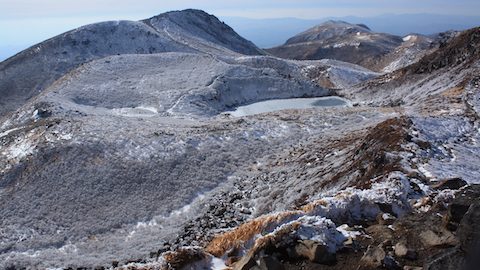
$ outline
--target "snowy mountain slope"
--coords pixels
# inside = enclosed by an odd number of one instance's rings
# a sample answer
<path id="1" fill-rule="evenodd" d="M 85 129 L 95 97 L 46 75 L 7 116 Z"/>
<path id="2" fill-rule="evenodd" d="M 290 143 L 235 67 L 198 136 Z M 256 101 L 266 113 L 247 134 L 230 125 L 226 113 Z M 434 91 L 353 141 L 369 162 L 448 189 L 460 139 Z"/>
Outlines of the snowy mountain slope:
<path id="1" fill-rule="evenodd" d="M 0 64 L 0 116 L 16 109 L 27 100 L 35 96 L 56 80 L 72 69 L 84 63 L 110 55 L 125 54 L 149 54 L 165 52 L 197 52 L 223 54 L 235 54 L 235 51 L 247 54 L 258 54 L 263 53 L 251 43 L 238 36 L 231 28 L 219 22 L 217 18 L 202 11 L 190 10 L 185 10 L 158 16 L 143 22 L 122 21 L 101 23 L 84 26 L 58 36 L 36 45 L 1 63 Z M 197 25 L 194 29 L 191 24 Z"/>
<path id="2" fill-rule="evenodd" d="M 156 116 L 182 116 L 199 117 L 214 116 L 230 108 L 267 99 L 299 97 L 304 96 L 323 96 L 330 92 L 326 89 L 320 88 L 301 76 L 300 68 L 292 63 L 285 62 L 285 67 L 277 68 L 273 66 L 257 65 L 250 66 L 237 63 L 236 58 L 230 58 L 226 63 L 216 57 L 204 54 L 165 53 L 154 55 L 133 55 L 113 56 L 93 61 L 68 74 L 55 83 L 33 101 L 40 102 L 55 103 L 65 111 L 78 113 L 119 114 L 133 108 L 150 108 Z M 243 56 L 239 62 L 243 62 L 249 56 Z M 270 59 L 275 62 L 283 60 Z"/>
<path id="3" fill-rule="evenodd" d="M 362 102 L 377 106 L 402 106 L 413 115 L 413 122 L 418 131 L 422 136 L 422 140 L 430 142 L 434 150 L 422 154 L 430 160 L 421 166 L 434 179 L 454 177 L 459 177 L 471 183 L 478 183 L 478 160 L 480 156 L 477 143 L 478 139 L 478 110 L 475 106 L 477 94 L 479 90 L 478 77 L 480 70 L 480 28 L 475 28 L 464 32 L 453 39 L 444 46 L 413 64 L 397 71 L 380 77 L 344 92 L 348 96 Z"/>
<path id="4" fill-rule="evenodd" d="M 267 50 L 271 54 L 284 58 L 304 60 L 325 59 L 334 59 L 357 64 L 364 66 L 368 68 L 373 68 L 376 61 L 386 54 L 391 52 L 402 43 L 402 39 L 396 36 L 380 33 L 373 32 L 365 26 L 351 24 L 340 21 L 329 21 L 310 29 L 291 38 L 282 46 L 272 48 Z"/>
<path id="5" fill-rule="evenodd" d="M 168 51 L 194 51 L 193 49 L 178 43 L 166 35 L 140 22 L 121 21 L 117 22 L 108 22 L 90 25 L 79 28 L 43 42 L 1 63 L 0 70 L 1 111 L 2 115 L 15 109 L 29 99 L 36 95 L 57 79 L 73 68 L 88 61 L 110 55 L 133 53 L 152 53 Z"/>
<path id="6" fill-rule="evenodd" d="M 113 56 L 88 63 L 60 80 L 26 104 L 3 125 L 1 141 L 2 171 L 1 193 L 3 234 L 1 248 L 2 267 L 12 263 L 18 266 L 55 267 L 63 265 L 86 266 L 108 265 L 112 260 L 126 261 L 150 252 L 162 241 L 174 241 L 181 224 L 194 217 L 196 213 L 180 210 L 198 196 L 226 182 L 233 184 L 236 180 L 228 178 L 233 172 L 242 171 L 252 163 L 252 156 L 263 156 L 278 151 L 278 144 L 293 144 L 316 133 L 324 134 L 335 133 L 339 126 L 324 126 L 325 121 L 332 121 L 349 128 L 378 114 L 374 112 L 360 112 L 364 117 L 349 118 L 350 113 L 320 117 L 322 110 L 302 112 L 303 123 L 259 117 L 248 120 L 204 118 L 228 103 L 256 99 L 307 94 L 314 89 L 318 95 L 323 91 L 301 77 L 286 78 L 276 68 L 256 67 L 227 64 L 207 55 L 175 53 L 152 55 L 133 55 Z M 232 82 L 237 87 L 245 84 L 248 96 L 231 96 L 225 86 Z M 191 95 L 204 98 L 194 100 L 205 102 L 182 107 L 176 98 Z M 190 120 L 184 116 L 202 116 L 203 119 Z M 217 93 L 218 99 L 211 99 L 212 93 Z M 173 210 L 180 211 L 172 216 Z M 26 213 L 18 218 L 19 212 Z M 31 207 L 40 201 L 41 205 Z"/>
<path id="7" fill-rule="evenodd" d="M 246 40 L 237 34 L 231 27 L 220 21 L 215 17 L 200 10 L 188 9 L 188 10 L 168 12 L 143 21 L 161 32 L 166 32 L 172 36 L 176 36 L 175 40 L 197 49 L 200 51 L 207 52 L 211 50 L 218 51 L 218 53 L 228 53 L 225 48 L 234 52 L 247 55 L 256 55 L 265 54 L 262 50 L 258 49 L 252 42 Z"/>
<path id="8" fill-rule="evenodd" d="M 391 72 L 411 64 L 419 60 L 424 56 L 436 50 L 442 44 L 456 34 L 453 32 L 447 32 L 428 36 L 416 34 L 410 34 L 403 37 L 380 33 L 376 33 L 370 30 L 367 26 L 352 24 L 341 21 L 328 21 L 299 34 L 287 40 L 284 45 L 266 50 L 276 56 L 284 58 L 305 60 L 322 59 L 334 59 L 357 64 L 378 72 Z"/>
<path id="9" fill-rule="evenodd" d="M 434 43 L 434 39 L 425 36 L 413 34 L 403 37 L 404 42 L 393 51 L 385 56 L 382 61 L 383 63 L 378 66 L 384 66 L 382 71 L 386 73 L 391 72 L 416 62 L 421 59 L 425 55 L 434 51 L 437 47 Z"/>
<path id="10" fill-rule="evenodd" d="M 174 46 L 186 50 L 148 54 L 131 53 L 94 59 L 69 71 L 0 121 L 0 268 L 46 269 L 50 268 L 175 269 L 248 269 L 263 268 L 314 269 L 327 265 L 336 269 L 369 269 L 389 264 L 394 269 L 435 263 L 435 257 L 453 251 L 470 251 L 463 238 L 474 239 L 464 224 L 457 230 L 444 223 L 461 223 L 464 214 L 450 218 L 448 211 L 455 195 L 470 189 L 464 185 L 477 183 L 479 132 L 478 28 L 466 32 L 415 64 L 383 76 L 358 66 L 333 60 L 306 61 L 286 60 L 268 56 L 244 55 L 216 44 L 233 40 L 218 33 L 195 28 L 199 21 L 210 20 L 197 11 L 186 11 L 188 20 L 176 12 L 149 20 L 144 26 L 157 31 Z M 224 113 L 234 107 L 269 99 L 327 95 L 334 91 L 354 101 L 357 106 L 282 110 L 236 118 Z M 190 33 L 179 26 L 185 22 Z M 468 219 L 476 217 L 466 212 Z"/>
<path id="11" fill-rule="evenodd" d="M 439 49 L 423 57 L 419 61 L 397 71 L 376 78 L 357 87 L 352 88 L 345 92 L 345 94 L 366 102 L 378 105 L 400 104 L 411 105 L 428 109 L 428 105 L 431 105 L 428 100 L 433 101 L 434 97 L 441 97 L 445 99 L 455 93 L 455 88 L 459 88 L 458 92 L 463 92 L 463 89 L 468 81 L 475 77 L 478 66 L 479 55 L 478 42 L 478 27 L 464 32 Z"/>
<path id="12" fill-rule="evenodd" d="M 334 90 L 335 89 L 343 89 L 368 80 L 375 77 L 379 76 L 380 74 L 357 65 L 339 61 L 326 59 L 317 61 L 298 61 L 292 60 L 288 61 L 277 58 L 265 56 L 255 56 L 253 57 L 239 57 L 235 59 L 237 63 L 253 67 L 274 68 L 280 70 L 280 73 L 287 77 L 293 78 L 298 77 L 306 78 L 312 81 L 318 86 L 322 88 Z M 233 63 L 226 57 L 225 61 Z"/>
<path id="13" fill-rule="evenodd" d="M 326 40 L 333 39 L 337 39 L 343 36 L 360 36 L 363 34 L 368 34 L 372 32 L 367 26 L 363 25 L 355 25 L 342 21 L 328 21 L 317 26 L 311 28 L 291 38 L 286 41 L 285 45 L 291 45 L 300 43 L 311 42 L 320 42 Z"/>
<path id="14" fill-rule="evenodd" d="M 364 73 L 362 69 L 349 64 L 317 62 L 302 63 L 263 56 L 218 56 L 196 53 L 162 53 L 153 55 L 129 54 L 111 56 L 89 62 L 68 73 L 25 104 L 1 124 L 0 153 L 0 198 L 3 206 L 1 220 L 5 235 L 0 242 L 1 258 L 8 264 L 43 267 L 58 266 L 60 260 L 76 266 L 104 265 L 110 260 L 118 259 L 125 260 L 148 253 L 161 241 L 173 241 L 178 225 L 190 218 L 190 212 L 167 218 L 173 211 L 187 205 L 200 194 L 207 192 L 228 180 L 230 175 L 250 165 L 252 156 L 261 156 L 278 151 L 275 145 L 289 141 L 293 143 L 314 133 L 335 132 L 336 126 L 325 126 L 323 117 L 310 123 L 308 115 L 324 114 L 322 109 L 307 113 L 304 126 L 263 119 L 247 121 L 222 118 L 221 113 L 236 106 L 269 99 L 327 95 L 329 90 L 317 86 L 305 73 L 305 65 L 311 66 L 315 64 Z M 377 113 L 365 112 L 365 118 L 350 120 L 345 116 L 335 116 L 332 120 L 339 124 L 345 122 L 351 123 L 345 128 L 355 127 L 354 122 L 365 121 Z M 43 203 L 35 208 L 27 198 L 32 196 Z M 350 79 L 346 76 L 339 79 L 340 85 L 349 85 Z M 137 228 L 137 222 L 154 225 Z M 93 253 L 102 253 L 95 259 L 91 257 Z M 23 218 L 16 217 L 19 212 L 25 213 Z M 96 221 L 101 215 L 103 222 Z M 43 216 L 46 221 L 38 223 Z"/>
<path id="15" fill-rule="evenodd" d="M 354 64 L 334 60 L 328 59 L 322 59 L 324 60 L 312 61 L 297 61 L 297 63 L 302 63 L 304 66 L 304 72 L 306 76 L 314 81 L 317 85 L 331 89 L 346 89 L 358 84 L 380 76 L 380 73 L 377 73 L 370 70 Z"/>
<path id="16" fill-rule="evenodd" d="M 149 267 L 189 269 L 216 269 L 216 266 L 250 269 L 257 267 L 298 269 L 328 267 L 335 269 L 375 269 L 379 267 L 408 268 L 412 266 L 439 269 L 470 264 L 468 255 L 477 250 L 469 243 L 479 240 L 478 228 L 472 220 L 477 220 L 479 154 L 478 105 L 479 81 L 478 28 L 464 32 L 435 52 L 424 57 L 415 64 L 352 88 L 339 91 L 352 99 L 375 107 L 350 108 L 335 111 L 336 115 L 352 113 L 363 118 L 366 114 L 357 115 L 364 109 L 379 114 L 356 126 L 358 130 L 348 131 L 340 124 L 328 121 L 324 126 L 333 126 L 337 131 L 333 137 L 326 136 L 312 137 L 274 155 L 267 156 L 255 163 L 249 173 L 237 171 L 234 184 L 218 191 L 217 195 L 205 199 L 203 215 L 185 225 L 181 239 L 205 239 L 199 247 L 177 248 L 178 240 L 163 246 L 158 260 L 147 260 L 147 264 L 131 265 L 117 269 Z M 216 228 L 225 228 L 215 217 L 220 210 L 235 217 L 235 213 L 252 213 L 251 217 L 239 226 L 212 231 L 210 223 Z M 295 111 L 276 114 L 293 122 L 301 118 Z M 459 206 L 469 211 L 456 212 Z"/>

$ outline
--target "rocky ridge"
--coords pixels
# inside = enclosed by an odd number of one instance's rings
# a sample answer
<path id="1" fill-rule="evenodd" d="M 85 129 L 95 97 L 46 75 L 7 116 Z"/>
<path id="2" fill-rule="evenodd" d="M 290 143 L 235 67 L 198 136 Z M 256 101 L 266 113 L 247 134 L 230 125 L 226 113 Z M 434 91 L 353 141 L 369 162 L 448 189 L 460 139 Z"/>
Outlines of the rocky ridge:
<path id="1" fill-rule="evenodd" d="M 383 33 L 376 33 L 364 25 L 358 25 L 340 21 L 328 21 L 305 31 L 287 40 L 285 44 L 280 46 L 265 50 L 273 55 L 288 59 L 308 60 L 321 59 L 334 59 L 356 64 L 378 72 L 391 72 L 414 63 L 427 54 L 433 52 L 443 43 L 455 33 L 444 33 L 436 35 L 428 36 L 413 34 L 401 37 Z"/>

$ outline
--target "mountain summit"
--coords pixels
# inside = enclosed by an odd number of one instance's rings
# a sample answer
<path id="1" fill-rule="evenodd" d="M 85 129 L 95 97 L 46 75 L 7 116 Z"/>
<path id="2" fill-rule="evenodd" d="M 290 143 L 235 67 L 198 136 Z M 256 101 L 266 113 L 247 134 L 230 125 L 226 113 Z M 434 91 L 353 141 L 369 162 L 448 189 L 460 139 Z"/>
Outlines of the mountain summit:
<path id="1" fill-rule="evenodd" d="M 165 31 L 183 36 L 183 42 L 190 39 L 194 39 L 197 41 L 188 44 L 196 48 L 198 43 L 205 44 L 205 41 L 210 42 L 212 47 L 217 47 L 219 45 L 232 51 L 246 55 L 254 55 L 265 54 L 251 42 L 238 35 L 232 28 L 214 16 L 207 13 L 201 10 L 191 9 L 180 11 L 174 11 L 166 13 L 141 21 L 151 26 L 160 32 Z"/>
<path id="2" fill-rule="evenodd" d="M 84 26 L 57 36 L 34 46 L 0 63 L 0 116 L 13 111 L 30 99 L 42 91 L 53 82 L 74 68 L 84 63 L 111 55 L 132 54 L 150 54 L 166 52 L 196 52 L 226 55 L 245 55 L 264 54 L 254 44 L 238 35 L 235 31 L 220 21 L 214 16 L 199 10 L 189 10 L 169 12 L 143 21 L 114 21 L 98 23 Z"/>
<path id="3" fill-rule="evenodd" d="M 438 42 L 435 42 L 435 37 L 432 38 L 420 35 L 411 35 L 402 38 L 398 36 L 382 33 L 378 33 L 371 30 L 368 26 L 361 24 L 353 24 L 342 21 L 328 21 L 311 28 L 288 39 L 284 45 L 268 49 L 266 50 L 271 54 L 282 58 L 304 60 L 333 59 L 357 64 L 376 71 L 389 72 L 405 66 L 418 60 L 432 49 L 438 47 Z"/>
<path id="4" fill-rule="evenodd" d="M 368 27 L 364 25 L 360 25 L 352 24 L 342 21 L 337 21 L 331 20 L 311 28 L 287 40 L 285 45 L 289 45 L 308 42 L 331 42 L 340 40 L 355 39 L 360 40 L 364 39 L 366 35 L 370 35 L 372 32 Z M 398 43 L 402 42 L 397 39 L 392 38 L 392 42 Z"/>

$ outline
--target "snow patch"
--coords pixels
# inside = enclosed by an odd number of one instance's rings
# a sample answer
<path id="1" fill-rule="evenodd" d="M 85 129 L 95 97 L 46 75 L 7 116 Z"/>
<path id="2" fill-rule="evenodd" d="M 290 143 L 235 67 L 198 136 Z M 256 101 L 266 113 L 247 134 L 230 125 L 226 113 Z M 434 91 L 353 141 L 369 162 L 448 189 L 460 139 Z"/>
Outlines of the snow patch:
<path id="1" fill-rule="evenodd" d="M 410 210 L 410 206 L 408 200 L 408 196 L 411 192 L 410 183 L 405 175 L 400 172 L 392 172 L 386 178 L 372 184 L 371 189 L 362 190 L 351 187 L 336 193 L 322 198 L 317 201 L 312 202 L 313 207 L 307 214 L 322 216 L 329 218 L 337 222 L 348 222 L 366 219 L 373 220 L 381 211 L 378 204 L 387 204 L 392 205 L 392 212 L 398 216 L 401 216 Z"/>
<path id="2" fill-rule="evenodd" d="M 301 223 L 300 227 L 293 233 L 288 236 L 292 237 L 297 237 L 303 240 L 311 240 L 322 244 L 326 246 L 329 252 L 333 253 L 343 246 L 343 242 L 345 238 L 341 232 L 337 231 L 335 224 L 329 219 L 323 217 L 313 216 L 302 216 L 296 220 L 292 221 L 281 226 L 271 234 L 276 234 L 277 232 L 282 230 L 282 228 L 286 226 L 290 226 L 295 223 Z"/>
<path id="3" fill-rule="evenodd" d="M 33 153 L 35 148 L 35 147 L 30 140 L 26 139 L 19 138 L 3 152 L 1 153 L 4 155 L 9 159 L 17 160 L 18 161 Z"/>
<path id="4" fill-rule="evenodd" d="M 418 166 L 418 170 L 426 177 L 433 180 L 434 178 L 433 174 L 423 166 Z"/>
<path id="5" fill-rule="evenodd" d="M 61 140 L 71 140 L 73 137 L 73 135 L 69 133 L 67 134 L 63 134 L 59 135 L 58 139 L 59 138 Z"/>
<path id="6" fill-rule="evenodd" d="M 12 132 L 22 129 L 24 127 L 16 127 L 18 128 L 13 128 L 5 131 L 1 133 L 0 134 L 0 138 L 1 138 L 6 136 Z"/>
<path id="7" fill-rule="evenodd" d="M 346 239 L 350 238 L 354 239 L 358 236 L 362 235 L 362 233 L 358 231 L 354 230 L 347 225 L 348 224 L 344 224 L 342 225 L 341 225 L 336 228 Z"/>
<path id="8" fill-rule="evenodd" d="M 223 260 L 212 256 L 211 261 L 211 265 L 210 265 L 212 270 L 220 270 L 229 269 L 229 266 L 228 268 Z"/>
<path id="9" fill-rule="evenodd" d="M 403 37 L 403 41 L 406 41 L 404 42 L 409 41 L 415 36 L 410 35 L 406 35 L 408 36 Z"/>

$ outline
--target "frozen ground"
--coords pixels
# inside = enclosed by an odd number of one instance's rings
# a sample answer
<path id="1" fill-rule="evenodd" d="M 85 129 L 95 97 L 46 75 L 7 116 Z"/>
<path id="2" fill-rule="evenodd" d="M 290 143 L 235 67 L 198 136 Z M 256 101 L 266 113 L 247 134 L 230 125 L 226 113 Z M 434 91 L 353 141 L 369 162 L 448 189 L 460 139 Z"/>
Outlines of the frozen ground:
<path id="1" fill-rule="evenodd" d="M 280 237 L 285 228 L 293 229 L 292 237 L 321 242 L 332 252 L 340 248 L 347 237 L 359 234 L 342 224 L 374 219 L 380 213 L 401 217 L 432 192 L 428 186 L 444 178 L 461 177 L 472 183 L 478 182 L 479 135 L 478 124 L 478 80 L 472 82 L 472 74 L 478 74 L 478 65 L 450 67 L 404 78 L 397 74 L 383 76 L 376 80 L 356 85 L 380 75 L 354 65 L 329 60 L 313 61 L 290 61 L 267 56 L 242 55 L 261 53 L 217 20 L 196 10 L 158 16 L 142 22 L 116 22 L 84 27 L 44 43 L 43 54 L 33 49 L 3 64 L 1 81 L 15 93 L 2 101 L 20 98 L 1 119 L 0 128 L 0 269 L 12 266 L 34 269 L 66 267 L 111 267 L 113 262 L 143 261 L 154 265 L 163 262 L 158 257 L 166 251 L 186 247 L 192 250 L 207 248 L 213 239 L 222 239 L 222 233 L 236 232 L 243 224 L 265 220 L 265 225 L 241 246 L 247 251 L 251 242 Z M 92 37 L 93 31 L 116 29 L 120 48 L 127 46 L 122 26 L 135 32 L 157 31 L 146 36 L 174 48 L 150 54 L 110 51 L 93 56 L 87 49 L 79 67 L 67 72 L 68 68 L 45 70 L 22 86 L 11 81 L 14 71 L 27 66 L 26 73 L 45 62 L 36 63 L 37 57 L 54 60 L 58 49 L 66 46 L 68 55 L 76 51 L 63 43 L 80 33 Z M 346 97 L 344 104 L 354 100 L 356 106 L 304 107 L 278 111 L 280 99 L 292 99 L 296 102 L 323 100 L 334 92 Z M 275 111 L 229 118 L 225 112 L 257 102 L 274 102 Z M 219 254 L 210 253 L 202 263 L 208 267 L 225 264 L 220 249 Z M 92 46 L 101 44 L 97 39 Z"/>
<path id="2" fill-rule="evenodd" d="M 25 102 L 20 109 L 2 120 L 0 145 L 0 197 L 1 209 L 0 268 L 12 265 L 36 268 L 50 267 L 110 265 L 113 260 L 125 261 L 143 258 L 158 248 L 159 243 L 175 241 L 183 230 L 182 225 L 200 215 L 202 209 L 195 200 L 216 197 L 219 187 L 235 185 L 236 179 L 233 175 L 246 173 L 260 160 L 314 136 L 330 136 L 363 128 L 376 123 L 385 117 L 383 113 L 367 109 L 335 108 L 310 108 L 295 112 L 281 111 L 254 116 L 229 119 L 222 113 L 242 105 L 273 99 L 326 96 L 332 91 L 317 85 L 305 71 L 305 63 L 282 60 L 266 56 L 246 56 L 182 52 L 150 54 L 129 54 L 109 56 L 86 63 L 62 77 L 33 98 Z M 335 68 L 337 85 L 348 85 L 375 75 L 353 65 L 318 61 L 307 65 Z M 225 221 L 226 226 L 237 226 L 241 220 Z M 192 239 L 183 239 L 177 245 L 191 245 Z M 237 214 L 245 219 L 249 214 Z M 350 74 L 358 74 L 354 81 Z"/>
<path id="3" fill-rule="evenodd" d="M 166 120 L 154 117 L 135 117 L 119 115 L 85 115 L 55 124 L 48 128 L 44 126 L 32 127 L 30 123 L 23 131 L 15 133 L 15 137 L 24 139 L 30 146 L 23 159 L 9 159 L 11 168 L 3 176 L 0 197 L 2 204 L 2 260 L 4 264 L 35 265 L 40 268 L 67 265 L 86 265 L 108 264 L 113 259 L 126 260 L 144 256 L 157 247 L 160 242 L 174 239 L 183 224 L 199 213 L 195 207 L 184 207 L 200 194 L 208 197 L 208 191 L 220 186 L 234 185 L 237 181 L 233 174 L 247 173 L 251 166 L 261 166 L 262 159 L 314 137 L 330 137 L 343 132 L 349 132 L 373 124 L 382 119 L 378 112 L 366 110 L 353 111 L 341 108 L 333 109 L 318 108 L 293 112 L 289 111 L 229 120 L 214 119 L 200 122 L 177 119 Z M 8 136 L 2 137 L 3 149 L 21 150 L 15 140 L 9 143 L 14 137 Z M 172 210 L 182 210 L 172 214 Z"/>

